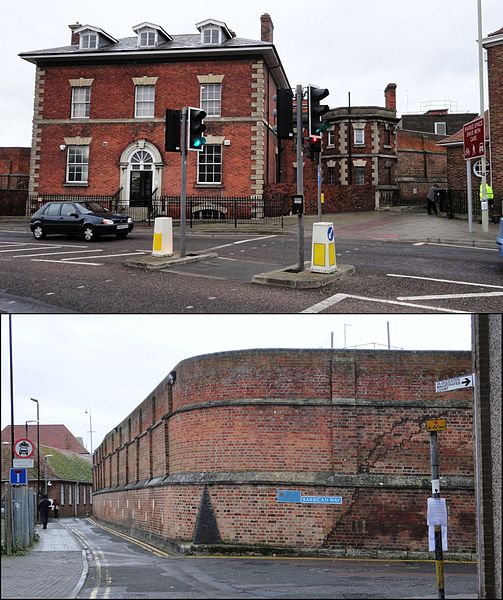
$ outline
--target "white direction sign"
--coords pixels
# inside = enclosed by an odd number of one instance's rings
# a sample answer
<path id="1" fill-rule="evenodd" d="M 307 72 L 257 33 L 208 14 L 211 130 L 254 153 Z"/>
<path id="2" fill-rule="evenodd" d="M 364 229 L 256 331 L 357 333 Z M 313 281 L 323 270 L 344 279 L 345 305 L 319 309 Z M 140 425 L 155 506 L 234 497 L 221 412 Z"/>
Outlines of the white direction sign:
<path id="1" fill-rule="evenodd" d="M 470 388 L 474 387 L 474 374 L 469 374 L 445 380 L 435 382 L 435 391 L 438 393 L 450 391 L 458 389 Z"/>

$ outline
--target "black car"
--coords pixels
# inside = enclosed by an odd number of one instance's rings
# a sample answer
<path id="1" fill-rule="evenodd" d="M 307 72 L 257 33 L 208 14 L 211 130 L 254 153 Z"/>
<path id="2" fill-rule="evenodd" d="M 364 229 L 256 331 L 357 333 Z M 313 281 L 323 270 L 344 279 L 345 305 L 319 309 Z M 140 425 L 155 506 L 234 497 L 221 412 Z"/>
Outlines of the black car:
<path id="1" fill-rule="evenodd" d="M 115 235 L 119 238 L 125 238 L 132 230 L 134 225 L 132 219 L 126 215 L 112 213 L 95 201 L 53 201 L 46 204 L 33 214 L 30 225 L 30 229 L 37 240 L 43 239 L 46 235 L 55 234 L 82 235 L 86 241 L 93 241 L 96 237 L 104 235 Z"/>

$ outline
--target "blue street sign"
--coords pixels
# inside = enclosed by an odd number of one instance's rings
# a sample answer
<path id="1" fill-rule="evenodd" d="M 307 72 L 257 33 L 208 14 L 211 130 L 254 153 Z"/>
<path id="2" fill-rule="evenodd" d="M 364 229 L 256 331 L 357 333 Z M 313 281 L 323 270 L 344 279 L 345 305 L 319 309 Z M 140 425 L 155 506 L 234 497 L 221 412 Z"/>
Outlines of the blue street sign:
<path id="1" fill-rule="evenodd" d="M 303 496 L 301 490 L 277 490 L 277 502 L 286 503 L 318 504 L 342 504 L 342 497 L 338 496 L 308 496 L 310 495 Z"/>
<path id="2" fill-rule="evenodd" d="M 281 502 L 300 503 L 301 501 L 301 490 L 277 490 L 277 502 Z"/>
<path id="3" fill-rule="evenodd" d="M 27 468 L 10 468 L 10 485 L 26 485 L 28 480 L 27 475 Z"/>
<path id="4" fill-rule="evenodd" d="M 328 239 L 330 242 L 333 241 L 334 237 L 334 230 L 332 226 L 330 226 L 327 231 L 327 235 Z"/>

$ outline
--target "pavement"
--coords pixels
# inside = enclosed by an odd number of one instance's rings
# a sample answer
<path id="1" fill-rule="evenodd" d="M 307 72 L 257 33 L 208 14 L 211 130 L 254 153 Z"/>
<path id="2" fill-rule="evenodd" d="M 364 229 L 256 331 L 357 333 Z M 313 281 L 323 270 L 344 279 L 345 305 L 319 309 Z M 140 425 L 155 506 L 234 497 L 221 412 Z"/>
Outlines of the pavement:
<path id="1" fill-rule="evenodd" d="M 88 572 L 87 555 L 76 537 L 64 523 L 63 519 L 57 521 L 53 520 L 49 521 L 48 528 L 44 531 L 39 524 L 35 526 L 39 539 L 31 549 L 24 554 L 13 556 L 2 556 L 1 575 L 1 599 L 15 598 L 22 599 L 73 599 L 77 598 L 85 582 Z M 478 597 L 474 594 L 449 594 L 444 597 L 461 600 Z M 417 595 L 406 597 L 410 599 L 426 599 L 432 596 Z M 353 597 L 364 597 L 359 595 Z"/>
<path id="2" fill-rule="evenodd" d="M 62 521 L 50 520 L 47 529 L 43 530 L 40 524 L 35 526 L 39 539 L 30 550 L 24 554 L 13 556 L 2 556 L 1 565 L 1 599 L 14 598 L 23 598 L 71 599 L 76 598 L 84 583 L 88 570 L 86 555 L 79 543 Z"/>

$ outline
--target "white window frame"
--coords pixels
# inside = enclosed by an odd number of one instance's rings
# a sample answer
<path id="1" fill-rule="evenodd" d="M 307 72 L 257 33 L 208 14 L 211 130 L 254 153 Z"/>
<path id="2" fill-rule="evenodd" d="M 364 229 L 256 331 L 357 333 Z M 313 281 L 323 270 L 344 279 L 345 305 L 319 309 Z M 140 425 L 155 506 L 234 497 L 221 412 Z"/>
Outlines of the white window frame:
<path id="1" fill-rule="evenodd" d="M 68 503 L 69 505 L 73 505 L 73 501 L 72 486 L 73 484 L 69 483 L 71 484 L 68 484 Z"/>
<path id="2" fill-rule="evenodd" d="M 148 118 L 154 118 L 155 112 L 155 85 L 135 85 L 135 118 L 139 118 L 143 119 Z M 143 93 L 147 91 L 148 87 L 148 91 L 152 91 L 153 95 L 152 99 L 148 98 L 146 99 L 138 97 L 143 95 Z M 148 114 L 139 114 L 139 109 L 141 105 L 143 113 L 143 108 L 150 106 L 151 109 Z"/>
<path id="3" fill-rule="evenodd" d="M 138 47 L 144 48 L 153 47 L 157 46 L 158 37 L 158 33 L 156 29 L 150 28 L 146 28 L 138 31 Z M 153 44 L 149 42 L 151 34 L 153 34 L 154 38 Z M 142 43 L 142 37 L 146 34 L 146 43 Z"/>
<path id="4" fill-rule="evenodd" d="M 435 134 L 440 135 L 447 135 L 447 126 L 446 122 L 441 121 L 437 121 L 435 122 L 434 123 L 434 130 Z M 441 131 L 439 131 L 440 127 L 438 126 L 443 126 Z"/>
<path id="5" fill-rule="evenodd" d="M 66 183 L 71 184 L 87 184 L 89 175 L 89 145 L 68 145 L 67 150 L 66 179 Z M 77 179 L 75 176 L 77 174 L 79 165 L 81 166 L 81 178 Z M 82 159 L 76 161 L 78 152 L 76 151 L 82 151 L 80 158 Z M 72 166 L 74 170 L 74 177 L 70 180 Z"/>
<path id="6" fill-rule="evenodd" d="M 357 146 L 365 145 L 365 132 L 363 128 L 355 128 L 354 131 L 354 146 L 359 145 Z"/>
<path id="7" fill-rule="evenodd" d="M 482 158 L 479 158 L 474 161 L 472 169 L 475 176 L 479 178 L 482 178 Z M 486 158 L 486 175 L 489 175 L 490 168 L 490 164 L 488 160 Z"/>
<path id="8" fill-rule="evenodd" d="M 79 87 L 81 86 L 76 86 L 72 88 L 71 113 L 71 119 L 82 118 L 89 118 L 91 91 L 91 86 Z M 76 114 L 76 109 L 82 107 L 85 114 L 82 115 Z M 84 92 L 84 99 L 78 97 L 83 90 Z"/>
<path id="9" fill-rule="evenodd" d="M 201 31 L 201 43 L 207 45 L 217 45 L 221 44 L 222 34 L 221 28 L 217 26 L 213 25 L 208 25 L 210 26 L 203 27 Z M 215 34 L 216 32 L 217 41 L 214 40 Z M 206 41 L 206 37 L 210 37 L 208 41 Z M 206 35 L 208 32 L 208 36 Z"/>
<path id="10" fill-rule="evenodd" d="M 91 31 L 80 34 L 80 43 L 79 45 L 80 49 L 94 49 L 98 48 L 99 38 L 98 33 Z M 91 41 L 95 41 L 93 45 L 91 45 Z"/>
<path id="11" fill-rule="evenodd" d="M 333 147 L 334 145 L 335 147 L 335 131 L 333 130 L 328 130 L 327 133 L 327 146 Z"/>
<path id="12" fill-rule="evenodd" d="M 75 503 L 78 507 L 80 504 L 80 484 L 76 483 L 78 484 L 75 484 Z"/>
<path id="13" fill-rule="evenodd" d="M 200 87 L 200 107 L 206 112 L 208 117 L 221 117 L 222 83 L 203 83 Z"/>
<path id="14" fill-rule="evenodd" d="M 357 185 L 365 185 L 365 167 L 358 166 L 354 166 L 354 184 Z M 357 181 L 357 174 L 362 174 L 363 176 L 363 181 Z"/>
<path id="15" fill-rule="evenodd" d="M 221 185 L 223 181 L 223 159 L 222 144 L 207 144 L 203 146 L 203 150 L 199 152 L 197 163 L 197 185 Z M 220 167 L 219 172 L 220 170 L 219 180 L 215 180 L 215 170 L 212 174 L 213 176 L 211 181 L 206 180 L 202 182 L 201 178 L 202 174 L 208 166 L 214 168 L 219 165 Z M 211 147 L 213 153 L 213 149 L 220 148 L 219 156 L 220 160 L 211 162 L 202 162 L 203 159 L 208 156 L 208 152 Z"/>
<path id="16" fill-rule="evenodd" d="M 65 504 L 65 496 L 64 483 L 62 483 L 60 487 L 60 506 L 64 506 Z"/>

